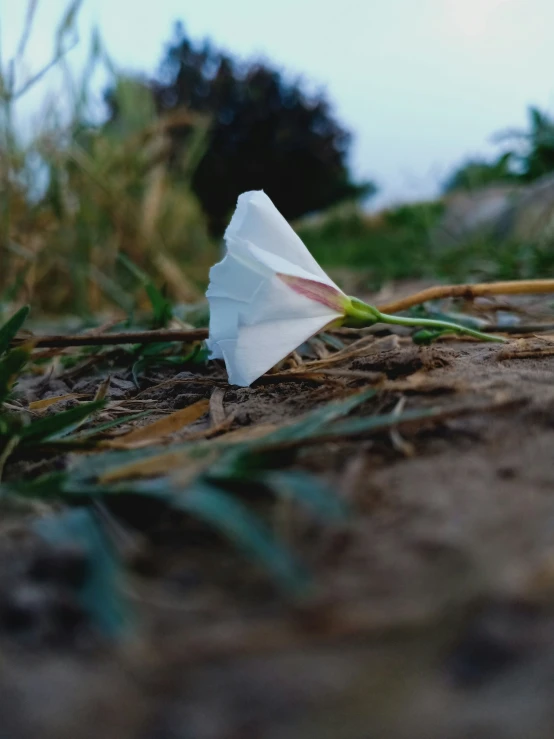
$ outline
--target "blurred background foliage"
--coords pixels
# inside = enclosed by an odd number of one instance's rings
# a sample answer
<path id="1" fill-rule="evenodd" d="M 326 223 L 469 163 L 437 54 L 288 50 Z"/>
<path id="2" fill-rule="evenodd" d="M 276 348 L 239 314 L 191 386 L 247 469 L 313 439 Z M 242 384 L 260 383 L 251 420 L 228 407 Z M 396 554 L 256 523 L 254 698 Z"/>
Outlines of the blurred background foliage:
<path id="1" fill-rule="evenodd" d="M 116 69 L 96 31 L 90 40 L 88 61 L 79 80 L 71 75 L 65 56 L 78 41 L 75 28 L 81 0 L 72 0 L 60 21 L 52 62 L 29 79 L 20 77 L 38 0 L 29 0 L 26 24 L 15 58 L 3 62 L 0 72 L 0 298 L 4 304 L 31 302 L 37 311 L 85 316 L 116 307 L 128 313 L 145 303 L 144 287 L 120 254 L 148 274 L 164 296 L 176 304 L 201 300 L 209 267 L 221 254 L 221 237 L 240 191 L 263 188 L 297 229 L 318 260 L 333 271 L 353 269 L 368 288 L 378 288 L 386 280 L 423 277 L 448 280 L 532 277 L 550 274 L 554 265 L 552 242 L 554 219 L 554 123 L 542 110 L 530 109 L 528 131 L 502 131 L 497 140 L 505 148 L 495 161 L 470 160 L 454 170 L 437 202 L 408 204 L 372 215 L 363 207 L 377 188 L 373 182 L 355 183 L 348 165 L 350 136 L 337 119 L 324 93 L 309 94 L 300 80 L 291 80 L 266 62 L 242 63 L 206 42 L 195 43 L 178 23 L 157 72 L 131 77 Z M 56 101 L 41 113 L 41 125 L 29 136 L 20 136 L 13 106 L 55 65 L 65 71 L 67 112 L 62 116 Z M 110 73 L 101 117 L 97 116 L 90 82 L 99 66 Z"/>
<path id="2" fill-rule="evenodd" d="M 199 295 L 198 281 L 202 281 L 216 251 L 208 236 L 204 215 L 190 188 L 192 150 L 201 147 L 207 124 L 201 118 L 182 113 L 195 129 L 188 156 L 183 156 L 169 168 L 170 148 L 169 130 L 176 116 L 158 115 L 151 93 L 138 81 L 121 76 L 116 72 L 96 33 L 91 39 L 89 58 L 80 80 L 66 79 L 68 115 L 62 116 L 55 104 L 45 110 L 41 127 L 27 141 L 18 136 L 12 110 L 16 102 L 30 87 L 28 80 L 18 89 L 16 69 L 24 57 L 25 45 L 23 37 L 17 56 L 1 70 L 0 195 L 2 226 L 0 233 L 1 284 L 5 300 L 15 295 L 45 311 L 73 311 L 83 315 L 97 311 L 107 301 L 129 311 L 135 304 L 133 279 L 117 259 L 121 252 L 154 276 L 175 300 L 191 300 Z M 91 79 L 98 65 L 108 67 L 113 79 L 111 97 L 118 110 L 118 121 L 98 126 L 89 121 Z M 63 64 L 65 55 L 73 43 L 74 25 L 80 3 L 72 2 L 60 24 L 52 66 Z M 35 3 L 31 2 L 24 36 L 29 34 Z M 178 268 L 181 262 L 187 263 L 186 274 Z"/>
<path id="3" fill-rule="evenodd" d="M 496 143 L 505 145 L 506 149 L 495 160 L 470 160 L 455 170 L 444 185 L 444 192 L 448 193 L 460 189 L 472 190 L 488 185 L 508 182 L 519 183 L 530 183 L 554 171 L 554 121 L 545 113 L 532 106 L 528 111 L 529 123 L 528 130 L 508 130 L 497 133 L 493 138 Z"/>

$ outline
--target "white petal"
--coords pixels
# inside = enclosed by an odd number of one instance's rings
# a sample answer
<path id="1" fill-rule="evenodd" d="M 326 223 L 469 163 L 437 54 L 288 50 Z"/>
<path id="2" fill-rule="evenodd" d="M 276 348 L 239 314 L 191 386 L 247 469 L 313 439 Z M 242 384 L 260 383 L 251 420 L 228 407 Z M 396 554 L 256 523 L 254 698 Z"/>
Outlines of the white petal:
<path id="1" fill-rule="evenodd" d="M 277 277 L 262 281 L 250 304 L 234 303 L 224 298 L 210 298 L 211 315 L 210 336 L 212 340 L 209 344 L 215 358 L 224 356 L 230 383 L 243 386 L 249 385 L 305 341 L 341 315 L 327 306 L 309 299 L 291 290 Z M 238 324 L 225 324 L 229 320 Z"/>
<path id="2" fill-rule="evenodd" d="M 215 359 L 224 358 L 218 342 L 238 335 L 239 305 L 236 301 L 226 298 L 213 297 L 209 299 L 210 309 L 209 337 L 205 343 L 210 351 L 210 358 Z"/>
<path id="3" fill-rule="evenodd" d="M 273 276 L 275 271 L 261 263 L 251 255 L 249 245 L 241 244 L 236 251 L 228 252 L 222 261 L 213 266 L 210 271 L 210 283 L 206 294 L 208 298 L 213 296 L 220 297 L 227 297 L 242 302 L 249 302 L 261 283 L 266 279 Z"/>
<path id="4" fill-rule="evenodd" d="M 333 319 L 328 317 L 313 317 L 300 318 L 294 321 L 286 320 L 277 320 L 270 323 L 257 324 L 242 327 L 239 332 L 239 338 L 235 341 L 221 341 L 220 346 L 228 369 L 229 383 L 241 386 L 248 386 L 304 342 L 323 328 Z"/>
<path id="5" fill-rule="evenodd" d="M 210 359 L 224 359 L 223 353 L 219 343 L 215 342 L 210 339 L 206 339 L 206 345 L 210 353 L 209 356 Z"/>
<path id="6" fill-rule="evenodd" d="M 281 273 L 292 276 L 299 277 L 324 283 L 342 292 L 325 273 L 321 276 L 308 271 L 301 266 L 293 263 L 281 256 L 268 252 L 249 242 L 245 242 L 238 246 L 244 258 L 255 261 L 260 272 L 265 268 L 269 274 Z M 244 246 L 248 247 L 248 252 L 244 252 Z"/>
<path id="7" fill-rule="evenodd" d="M 336 306 L 330 301 L 317 300 L 317 290 L 310 292 L 294 289 L 283 279 L 282 275 L 321 283 L 343 293 L 318 265 L 299 238 L 263 192 L 252 192 L 240 195 L 237 209 L 225 236 L 228 250 L 225 258 L 210 270 L 210 283 L 207 294 L 210 305 L 210 329 L 208 343 L 212 358 L 224 358 L 227 367 L 230 383 L 247 386 L 304 342 L 335 319 L 343 316 L 342 305 Z"/>
<path id="8" fill-rule="evenodd" d="M 242 325 L 261 324 L 283 319 L 293 321 L 304 318 L 327 317 L 327 323 L 343 314 L 322 303 L 314 301 L 294 291 L 275 275 L 267 279 L 260 284 L 249 305 L 249 309 L 241 312 Z"/>
<path id="9" fill-rule="evenodd" d="M 324 281 L 328 284 L 335 285 L 330 279 L 312 256 L 302 241 L 275 207 L 269 197 L 262 191 L 250 191 L 239 196 L 236 210 L 225 234 L 225 240 L 228 248 L 232 253 L 238 241 L 249 242 L 264 251 L 277 256 L 305 270 L 311 275 Z"/>
<path id="10" fill-rule="evenodd" d="M 224 259 L 210 270 L 210 283 L 207 294 L 210 305 L 210 334 L 207 344 L 211 352 L 211 358 L 222 358 L 221 350 L 217 348 L 221 339 L 232 339 L 237 337 L 239 323 L 248 324 L 281 318 L 291 318 L 321 316 L 331 316 L 330 320 L 339 315 L 321 304 L 299 296 L 274 276 L 276 272 L 280 272 L 310 279 L 309 273 L 275 255 L 266 253 L 251 245 L 241 244 L 235 253 L 228 253 Z"/>
<path id="11" fill-rule="evenodd" d="M 209 338 L 207 344 L 212 359 L 224 358 L 218 342 L 224 339 L 232 339 L 238 337 L 238 325 L 241 314 L 251 314 L 249 307 L 261 285 L 273 276 L 272 271 L 262 266 L 262 271 L 267 274 L 261 274 L 255 260 L 249 256 L 249 248 L 242 244 L 238 252 L 246 252 L 249 260 L 238 260 L 239 254 L 227 254 L 221 262 L 213 266 L 210 271 L 210 282 L 207 295 L 210 306 Z"/>

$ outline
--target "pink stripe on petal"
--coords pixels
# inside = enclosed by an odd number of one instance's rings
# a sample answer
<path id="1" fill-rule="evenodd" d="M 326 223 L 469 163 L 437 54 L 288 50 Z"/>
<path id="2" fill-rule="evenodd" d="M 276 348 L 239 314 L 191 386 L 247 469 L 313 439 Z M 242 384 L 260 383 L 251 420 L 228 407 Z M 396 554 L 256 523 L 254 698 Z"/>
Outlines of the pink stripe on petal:
<path id="1" fill-rule="evenodd" d="M 283 273 L 276 273 L 276 276 L 295 292 L 308 298 L 309 299 L 324 305 L 340 314 L 344 314 L 348 298 L 338 289 L 318 281 L 295 276 L 288 275 Z"/>

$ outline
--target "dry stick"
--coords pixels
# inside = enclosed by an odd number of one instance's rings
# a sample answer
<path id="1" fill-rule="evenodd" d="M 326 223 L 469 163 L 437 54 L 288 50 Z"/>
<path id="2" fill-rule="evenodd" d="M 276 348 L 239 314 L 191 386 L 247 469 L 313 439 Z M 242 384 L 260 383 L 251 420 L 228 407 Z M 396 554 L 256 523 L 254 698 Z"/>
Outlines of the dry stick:
<path id="1" fill-rule="evenodd" d="M 36 347 L 59 348 L 63 347 L 84 346 L 118 345 L 127 344 L 142 344 L 173 341 L 178 342 L 187 342 L 203 340 L 208 337 L 208 329 L 201 328 L 186 330 L 162 330 L 127 332 L 116 333 L 67 335 L 56 335 L 37 337 L 31 337 Z M 29 341 L 29 337 L 15 338 L 13 344 L 18 345 Z"/>
<path id="2" fill-rule="evenodd" d="M 478 297 L 493 295 L 506 295 L 527 294 L 554 293 L 554 279 L 547 279 L 543 280 L 529 280 L 488 283 L 439 286 L 429 288 L 396 301 L 378 306 L 378 310 L 384 313 L 396 313 L 425 302 L 440 299 L 457 297 L 472 300 Z"/>
<path id="3" fill-rule="evenodd" d="M 378 306 L 378 310 L 384 313 L 396 313 L 427 301 L 451 297 L 461 297 L 467 299 L 491 295 L 554 293 L 554 279 L 457 285 L 439 286 L 427 289 L 397 301 Z M 80 346 L 92 346 L 134 344 L 142 344 L 173 341 L 178 342 L 200 341 L 208 338 L 208 329 L 201 328 L 186 330 L 164 330 L 97 334 L 59 335 L 31 337 L 36 348 L 58 348 Z M 29 340 L 29 336 L 14 339 L 12 345 L 19 345 Z"/>

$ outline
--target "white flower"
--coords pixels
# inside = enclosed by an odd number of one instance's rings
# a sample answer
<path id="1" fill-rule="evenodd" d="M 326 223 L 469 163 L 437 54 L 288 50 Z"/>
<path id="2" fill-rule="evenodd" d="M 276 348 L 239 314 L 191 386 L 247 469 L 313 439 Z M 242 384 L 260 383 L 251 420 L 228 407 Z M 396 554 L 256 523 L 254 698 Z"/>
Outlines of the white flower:
<path id="1" fill-rule="evenodd" d="M 210 269 L 210 283 L 207 293 L 210 306 L 210 324 L 208 344 L 212 358 L 224 358 L 230 383 L 241 386 L 249 385 L 309 338 L 337 319 L 343 319 L 349 299 L 322 270 L 305 246 L 262 190 L 242 194 L 225 236 L 227 252 L 223 260 Z"/>

